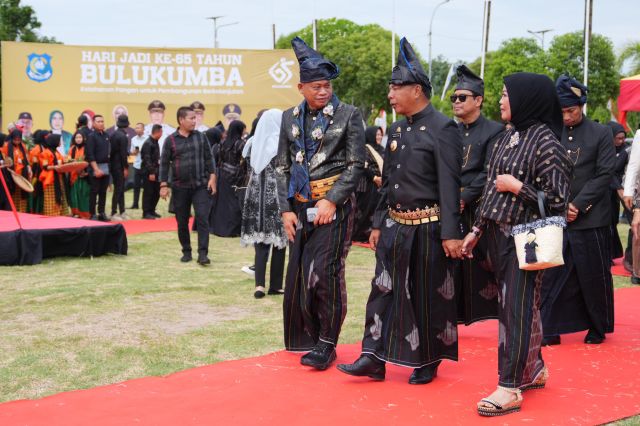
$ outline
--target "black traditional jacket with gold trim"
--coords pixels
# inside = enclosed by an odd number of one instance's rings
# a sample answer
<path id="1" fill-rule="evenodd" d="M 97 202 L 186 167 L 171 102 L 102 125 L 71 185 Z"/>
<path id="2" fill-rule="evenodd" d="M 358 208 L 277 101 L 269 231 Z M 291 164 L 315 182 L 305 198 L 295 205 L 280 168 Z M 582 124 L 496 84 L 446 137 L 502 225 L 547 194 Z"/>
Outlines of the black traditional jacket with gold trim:
<path id="1" fill-rule="evenodd" d="M 613 175 L 615 164 L 615 150 L 612 133 L 609 127 L 595 122 L 584 116 L 582 120 L 577 126 L 564 127 L 561 139 L 562 145 L 567 149 L 567 153 L 574 166 L 570 184 L 569 202 L 575 205 L 580 211 L 575 221 L 568 223 L 568 230 L 578 230 L 609 226 L 611 219 L 610 185 Z"/>
<path id="2" fill-rule="evenodd" d="M 475 122 L 468 124 L 458 123 L 461 132 L 463 148 L 461 186 L 461 198 L 467 205 L 471 205 L 481 197 L 486 181 L 488 163 L 493 146 L 504 130 L 504 125 L 488 119 L 481 114 Z"/>
<path id="3" fill-rule="evenodd" d="M 436 110 L 430 103 L 426 108 L 414 115 L 393 123 L 390 127 L 382 176 L 383 184 L 380 193 L 380 199 L 374 216 L 373 229 L 381 228 L 390 208 L 396 211 L 409 211 L 420 210 L 438 205 L 440 207 L 441 239 L 457 239 L 461 237 L 459 223 L 460 216 L 459 212 L 462 156 L 462 144 L 460 132 L 455 122 Z"/>
<path id="4" fill-rule="evenodd" d="M 321 141 L 318 141 L 318 148 L 315 154 L 307 164 L 310 180 L 314 181 L 340 175 L 324 198 L 338 205 L 343 204 L 355 190 L 364 168 L 365 150 L 364 126 L 362 116 L 355 106 L 339 102 L 324 134 Z M 281 126 L 278 152 L 273 161 L 277 182 L 279 206 L 282 212 L 294 210 L 293 200 L 288 199 L 291 166 L 298 154 L 292 129 L 297 120 L 294 115 L 295 107 L 284 111 Z M 305 122 L 310 116 L 305 116 Z"/>

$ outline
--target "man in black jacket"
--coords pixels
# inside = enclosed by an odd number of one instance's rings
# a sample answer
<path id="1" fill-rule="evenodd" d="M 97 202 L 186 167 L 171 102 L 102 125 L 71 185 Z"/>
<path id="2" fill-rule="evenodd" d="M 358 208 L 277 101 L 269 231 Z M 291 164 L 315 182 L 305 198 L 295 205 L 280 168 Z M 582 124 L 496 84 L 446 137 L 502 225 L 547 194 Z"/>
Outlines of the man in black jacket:
<path id="1" fill-rule="evenodd" d="M 458 126 L 461 132 L 463 149 L 460 202 L 462 234 L 466 235 L 471 229 L 475 220 L 476 211 L 486 182 L 488 162 L 495 143 L 503 133 L 504 125 L 488 119 L 482 115 L 482 107 L 484 99 L 484 82 L 465 65 L 457 67 L 458 82 L 451 100 L 454 114 L 459 121 Z M 487 254 L 487 239 L 481 239 L 474 249 L 473 258 L 466 258 L 458 265 L 456 277 L 456 298 L 459 321 L 468 325 L 479 320 L 498 319 L 498 287 L 494 276 L 492 263 Z"/>
<path id="2" fill-rule="evenodd" d="M 460 182 L 462 155 L 462 143 L 456 123 L 436 110 L 430 103 L 431 84 L 409 42 L 402 37 L 397 64 L 391 75 L 388 98 L 395 111 L 406 118 L 391 124 L 383 169 L 381 197 L 375 213 L 370 243 L 376 254 L 376 270 L 366 308 L 365 325 L 361 356 L 352 364 L 339 364 L 338 369 L 347 374 L 383 380 L 385 376 L 385 361 L 414 369 L 409 384 L 426 384 L 435 379 L 441 359 L 457 360 L 458 347 L 454 276 L 455 258 L 461 258 L 460 222 Z"/>
<path id="3" fill-rule="evenodd" d="M 125 186 L 125 180 L 128 176 L 128 147 L 129 141 L 126 130 L 129 126 L 129 121 L 127 115 L 119 115 L 117 122 L 117 129 L 111 137 L 111 143 L 110 166 L 112 178 L 113 188 L 111 211 L 111 220 L 115 221 L 128 219 L 125 210 L 124 192 Z M 118 208 L 119 214 L 115 213 Z"/>
<path id="4" fill-rule="evenodd" d="M 364 160 L 364 127 L 361 114 L 354 106 L 343 103 L 334 95 L 331 80 L 339 75 L 339 68 L 296 37 L 291 42 L 300 64 L 300 81 L 298 88 L 304 99 L 301 104 L 283 113 L 278 153 L 274 160 L 280 208 L 285 229 L 291 244 L 284 299 L 284 336 L 286 349 L 292 351 L 311 351 L 301 358 L 301 363 L 323 371 L 336 359 L 335 349 L 346 312 L 345 260 L 351 243 L 355 201 L 354 192 L 363 170 Z"/>
<path id="5" fill-rule="evenodd" d="M 90 164 L 90 173 L 89 177 L 90 187 L 90 209 L 91 219 L 104 221 L 108 220 L 105 213 L 106 194 L 109 183 L 110 165 L 110 152 L 111 154 L 110 140 L 104 129 L 104 117 L 101 115 L 94 115 L 94 129 L 89 134 L 86 144 L 86 151 L 85 155 L 86 159 Z M 97 204 L 97 215 L 96 212 L 96 202 Z"/>
<path id="6" fill-rule="evenodd" d="M 161 217 L 155 211 L 159 197 L 160 184 L 159 181 L 159 165 L 160 157 L 159 140 L 162 135 L 162 125 L 153 124 L 150 137 L 144 143 L 141 150 L 141 171 L 143 178 L 143 193 L 142 206 L 144 219 L 155 219 Z"/>
<path id="7" fill-rule="evenodd" d="M 174 208 L 178 227 L 178 235 L 182 248 L 182 262 L 189 262 L 193 259 L 189 232 L 189 220 L 192 204 L 194 209 L 198 235 L 198 263 L 203 266 L 211 263 L 208 257 L 209 235 L 208 219 L 211 199 L 210 194 L 214 194 L 216 190 L 216 168 L 207 139 L 203 134 L 195 130 L 196 116 L 192 108 L 186 106 L 178 108 L 177 117 L 179 128 L 165 139 L 164 147 L 161 151 L 160 180 L 160 197 L 165 199 L 169 196 L 168 179 L 171 170 Z"/>
<path id="8" fill-rule="evenodd" d="M 560 334 L 589 330 L 584 340 L 588 344 L 600 344 L 605 340 L 605 333 L 613 332 L 614 319 L 610 248 L 611 200 L 609 190 L 615 163 L 615 152 L 612 133 L 608 127 L 592 121 L 583 115 L 582 108 L 587 101 L 587 88 L 574 79 L 562 75 L 555 83 L 563 113 L 564 127 L 561 141 L 574 164 L 567 217 L 568 227 L 564 235 L 564 265 L 545 271 L 542 285 L 541 308 L 544 337 L 543 344 L 560 344 Z"/>

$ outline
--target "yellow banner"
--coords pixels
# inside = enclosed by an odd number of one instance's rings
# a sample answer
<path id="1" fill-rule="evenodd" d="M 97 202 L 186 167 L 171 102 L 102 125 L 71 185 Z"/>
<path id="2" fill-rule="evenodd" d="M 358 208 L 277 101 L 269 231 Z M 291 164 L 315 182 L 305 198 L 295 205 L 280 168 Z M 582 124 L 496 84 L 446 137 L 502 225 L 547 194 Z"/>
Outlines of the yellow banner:
<path id="1" fill-rule="evenodd" d="M 8 123 L 17 121 L 20 113 L 29 111 L 33 120 L 33 129 L 50 129 L 54 111 L 61 111 L 64 118 L 64 131 L 74 132 L 77 117 L 87 109 L 104 116 L 108 126 L 115 125 L 115 115 L 126 111 L 132 127 L 138 122 L 147 123 L 160 121 L 157 114 L 152 121 L 148 108 L 152 101 L 159 100 L 167 107 L 161 121 L 177 128 L 176 111 L 178 107 L 198 101 L 205 105 L 203 125 L 212 126 L 220 120 L 226 125 L 229 119 L 239 117 L 249 127 L 260 110 L 270 108 L 286 109 L 302 101 L 297 89 L 298 65 L 292 50 L 177 49 L 165 49 L 130 47 L 74 46 L 51 44 L 2 42 L 2 127 L 5 132 Z M 54 126 L 59 126 L 59 114 L 54 119 Z"/>

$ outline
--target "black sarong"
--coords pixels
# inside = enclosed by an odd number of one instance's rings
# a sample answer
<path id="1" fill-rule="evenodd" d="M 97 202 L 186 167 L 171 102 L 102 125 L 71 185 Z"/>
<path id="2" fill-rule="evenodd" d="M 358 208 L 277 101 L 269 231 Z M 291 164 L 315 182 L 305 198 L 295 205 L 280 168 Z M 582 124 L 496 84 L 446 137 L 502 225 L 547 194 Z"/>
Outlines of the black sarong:
<path id="1" fill-rule="evenodd" d="M 477 321 L 498 318 L 498 288 L 493 271 L 494 262 L 489 255 L 487 245 L 487 239 L 481 238 L 474 249 L 472 259 L 466 258 L 458 263 L 456 278 L 456 297 L 458 322 L 467 325 Z M 469 234 L 475 219 L 475 208 L 466 205 L 461 217 L 462 235 Z"/>
<path id="2" fill-rule="evenodd" d="M 457 360 L 458 352 L 454 273 L 454 261 L 445 256 L 440 237 L 440 221 L 415 226 L 401 225 L 388 218 L 382 229 L 376 252 L 376 271 L 366 309 L 366 316 L 362 352 L 370 354 L 382 360 L 410 367 L 421 367 L 443 359 Z"/>
<path id="3" fill-rule="evenodd" d="M 567 230 L 564 234 L 563 254 L 565 265 L 548 270 L 544 277 L 542 295 L 542 313 L 544 336 L 551 336 L 591 329 L 603 336 L 614 331 L 613 285 L 610 267 L 610 231 L 609 226 L 585 230 Z"/>
<path id="4" fill-rule="evenodd" d="M 305 203 L 296 203 L 296 212 L 298 216 L 298 224 L 294 243 L 290 247 L 290 251 L 283 306 L 284 318 L 284 337 L 286 349 L 290 351 L 309 351 L 320 341 L 336 345 L 347 310 L 347 297 L 345 275 L 345 262 L 351 243 L 351 234 L 353 227 L 353 212 L 354 196 L 336 209 L 336 219 L 330 224 L 314 227 L 313 223 L 307 221 L 306 209 L 314 206 L 315 202 Z"/>

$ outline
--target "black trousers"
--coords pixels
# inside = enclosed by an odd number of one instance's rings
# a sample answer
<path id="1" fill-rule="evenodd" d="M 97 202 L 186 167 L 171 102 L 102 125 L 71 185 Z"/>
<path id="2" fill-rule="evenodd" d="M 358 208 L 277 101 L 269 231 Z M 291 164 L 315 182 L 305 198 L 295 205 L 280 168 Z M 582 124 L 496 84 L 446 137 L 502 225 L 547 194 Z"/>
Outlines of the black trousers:
<path id="1" fill-rule="evenodd" d="M 266 278 L 266 265 L 268 261 L 270 251 L 272 252 L 271 259 L 269 289 L 271 291 L 276 291 L 282 289 L 286 247 L 281 249 L 268 244 L 258 243 L 254 245 L 255 249 L 255 286 L 264 286 Z"/>
<path id="2" fill-rule="evenodd" d="M 116 214 L 116 209 L 121 214 L 125 212 L 124 193 L 124 183 L 125 185 L 124 171 L 115 169 L 112 173 L 113 193 L 112 197 L 111 212 L 112 215 Z"/>
<path id="3" fill-rule="evenodd" d="M 97 210 L 99 214 L 105 214 L 106 197 L 106 193 L 108 188 L 109 182 L 109 176 L 105 176 L 98 178 L 90 174 L 89 184 L 90 182 L 90 213 L 92 216 L 96 214 L 96 202 L 97 204 Z"/>
<path id="4" fill-rule="evenodd" d="M 148 175 L 143 175 L 142 173 L 138 173 L 142 176 L 143 186 L 142 206 L 143 212 L 143 216 L 154 213 L 159 199 L 160 184 L 158 180 L 150 181 Z M 137 205 L 137 199 L 134 192 L 134 205 L 138 206 Z"/>
<path id="5" fill-rule="evenodd" d="M 178 228 L 178 235 L 183 253 L 192 253 L 188 223 L 192 204 L 195 212 L 195 220 L 197 223 L 198 245 L 198 254 L 205 257 L 208 253 L 209 238 L 208 225 L 208 217 L 211 199 L 206 187 L 201 187 L 197 188 L 172 188 L 175 214 Z"/>
<path id="6" fill-rule="evenodd" d="M 133 198 L 133 202 L 131 206 L 138 207 L 139 205 L 140 192 L 144 185 L 144 181 L 146 180 L 147 176 L 143 173 L 141 169 L 137 169 L 134 167 L 132 167 L 133 177 L 133 191 L 134 189 Z"/>

